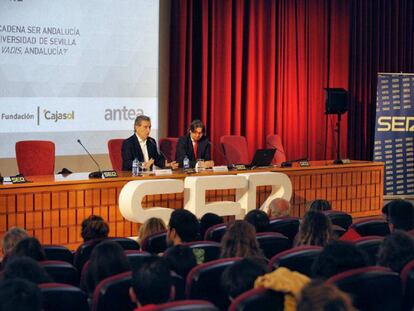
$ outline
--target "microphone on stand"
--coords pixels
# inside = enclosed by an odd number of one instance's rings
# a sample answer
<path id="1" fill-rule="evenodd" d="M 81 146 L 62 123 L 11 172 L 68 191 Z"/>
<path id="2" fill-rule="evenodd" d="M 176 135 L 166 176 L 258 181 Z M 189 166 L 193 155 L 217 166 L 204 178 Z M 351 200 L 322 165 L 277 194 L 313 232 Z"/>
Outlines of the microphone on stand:
<path id="1" fill-rule="evenodd" d="M 91 155 L 87 149 L 82 143 L 80 139 L 77 139 L 77 141 L 83 148 L 94 162 L 97 166 L 98 167 L 98 171 L 92 172 L 89 174 L 89 178 L 102 178 L 102 172 L 99 165 L 92 155 Z"/>

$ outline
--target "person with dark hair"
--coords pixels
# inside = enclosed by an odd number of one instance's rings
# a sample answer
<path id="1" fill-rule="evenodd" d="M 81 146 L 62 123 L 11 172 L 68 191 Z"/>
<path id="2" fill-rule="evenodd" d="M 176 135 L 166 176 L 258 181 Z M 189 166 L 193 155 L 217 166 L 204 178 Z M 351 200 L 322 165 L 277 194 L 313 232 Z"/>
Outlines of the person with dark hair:
<path id="1" fill-rule="evenodd" d="M 209 228 L 215 225 L 224 223 L 224 221 L 223 217 L 213 213 L 207 213 L 203 215 L 200 220 L 200 235 L 201 239 L 204 239 L 205 233 Z"/>
<path id="2" fill-rule="evenodd" d="M 332 241 L 325 246 L 312 265 L 312 273 L 314 278 L 318 278 L 327 279 L 336 274 L 342 272 L 352 269 L 359 268 L 367 266 L 367 258 L 365 253 L 359 249 L 353 244 L 349 242 L 339 241 Z"/>
<path id="3" fill-rule="evenodd" d="M 385 205 L 382 211 L 386 216 L 391 232 L 395 230 L 409 231 L 414 229 L 414 208 L 411 202 L 405 200 L 397 199 L 399 200 L 394 200 L 390 202 Z"/>
<path id="4" fill-rule="evenodd" d="M 249 223 L 247 221 L 237 220 L 228 228 L 222 239 L 221 244 L 221 258 L 238 257 L 258 257 L 263 258 L 263 254 L 258 242 L 256 238 L 256 233 L 254 227 Z"/>
<path id="5" fill-rule="evenodd" d="M 414 241 L 409 235 L 402 231 L 396 231 L 391 234 L 385 237 L 379 249 L 378 253 L 378 257 L 377 264 L 383 266 L 388 267 L 395 272 L 400 273 L 403 267 L 410 261 L 414 259 Z"/>
<path id="6" fill-rule="evenodd" d="M 268 228 L 269 224 L 269 218 L 267 214 L 263 211 L 257 209 L 249 211 L 246 215 L 245 214 L 244 220 L 248 222 L 255 227 L 256 232 L 266 232 Z"/>
<path id="7" fill-rule="evenodd" d="M 179 138 L 176 149 L 176 160 L 182 168 L 183 166 L 183 159 L 187 156 L 189 160 L 190 167 L 195 167 L 198 159 L 204 159 L 203 167 L 208 168 L 214 166 L 214 163 L 211 159 L 211 143 L 205 135 L 205 127 L 203 123 L 199 120 L 194 120 L 191 124 L 189 130 L 187 134 Z"/>
<path id="8" fill-rule="evenodd" d="M 81 228 L 81 235 L 83 239 L 84 243 L 85 242 L 96 239 L 105 239 L 108 237 L 109 231 L 109 227 L 108 225 L 101 216 L 91 215 L 90 216 L 82 221 Z"/>
<path id="9" fill-rule="evenodd" d="M 20 242 L 18 242 L 13 251 L 12 254 L 13 257 L 17 257 L 26 256 L 32 258 L 37 261 L 39 261 L 46 260 L 46 256 L 43 248 L 39 241 L 34 237 L 23 238 Z"/>
<path id="10" fill-rule="evenodd" d="M 172 212 L 170 218 L 167 233 L 167 245 L 178 245 L 184 242 L 191 242 L 197 240 L 199 232 L 199 224 L 198 220 L 194 214 L 187 210 L 183 209 L 177 209 Z"/>
<path id="11" fill-rule="evenodd" d="M 333 284 L 326 283 L 320 280 L 313 280 L 303 288 L 300 295 L 296 310 L 299 311 L 312 311 L 316 310 L 321 311 L 357 311 L 353 306 L 352 301 L 350 297 L 347 293 L 341 291 Z"/>
<path id="12" fill-rule="evenodd" d="M 298 234 L 296 238 L 296 246 L 307 245 L 323 246 L 327 244 L 332 238 L 332 225 L 330 219 L 325 215 L 322 212 L 309 210 L 305 214 L 303 219 L 300 225 Z"/>
<path id="13" fill-rule="evenodd" d="M 144 310 L 151 308 L 151 305 L 155 305 L 165 303 L 174 298 L 174 288 L 170 270 L 164 258 L 153 256 L 145 260 L 139 268 L 133 271 L 132 280 L 132 286 L 130 289 L 130 295 L 132 302 L 136 303 L 138 307 L 136 310 Z"/>
<path id="14" fill-rule="evenodd" d="M 169 167 L 174 169 L 178 167 L 178 165 L 175 161 L 170 163 L 158 152 L 156 140 L 149 136 L 151 129 L 151 120 L 148 116 L 140 115 L 136 117 L 134 124 L 134 134 L 124 141 L 122 145 L 122 171 L 132 171 L 132 163 L 136 157 L 142 164 L 143 162 L 146 169 L 150 169 L 154 164 L 160 168 Z"/>
<path id="15" fill-rule="evenodd" d="M 332 210 L 331 205 L 329 201 L 321 199 L 317 199 L 317 200 L 312 201 L 309 207 L 309 210 L 314 211 L 323 211 Z"/>
<path id="16" fill-rule="evenodd" d="M 186 246 L 181 245 L 177 245 L 167 249 L 164 253 L 163 256 L 169 268 L 185 280 L 189 271 L 197 265 L 197 261 L 192 249 Z"/>
<path id="17" fill-rule="evenodd" d="M 107 240 L 100 243 L 94 248 L 91 254 L 85 277 L 81 282 L 81 287 L 87 292 L 92 295 L 98 283 L 108 277 L 130 270 L 130 266 L 127 258 L 121 246 L 115 242 Z"/>
<path id="18" fill-rule="evenodd" d="M 245 258 L 227 267 L 224 271 L 221 277 L 221 285 L 223 289 L 232 300 L 238 296 L 254 287 L 254 283 L 258 276 L 264 275 L 269 272 L 266 264 L 265 260 L 257 258 L 249 257 L 250 258 Z"/>
<path id="19" fill-rule="evenodd" d="M 40 289 L 36 285 L 29 281 L 21 279 L 15 278 L 17 279 L 1 280 L 0 283 L 0 311 L 42 311 L 41 294 Z"/>
<path id="20" fill-rule="evenodd" d="M 3 277 L 5 279 L 14 279 L 19 278 L 27 280 L 37 284 L 52 282 L 51 278 L 43 267 L 35 260 L 29 257 L 21 256 L 23 257 L 11 257 L 8 261 L 5 267 Z"/>

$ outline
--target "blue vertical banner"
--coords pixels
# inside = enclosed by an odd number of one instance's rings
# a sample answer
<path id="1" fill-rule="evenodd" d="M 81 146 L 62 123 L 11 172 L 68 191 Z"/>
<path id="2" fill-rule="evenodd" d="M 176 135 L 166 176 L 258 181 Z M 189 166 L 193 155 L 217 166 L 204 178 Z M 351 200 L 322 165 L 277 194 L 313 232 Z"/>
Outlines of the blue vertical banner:
<path id="1" fill-rule="evenodd" d="M 396 73 L 378 73 L 377 94 L 376 117 L 374 151 L 374 161 L 380 161 L 385 163 L 385 168 L 384 195 L 410 195 L 414 194 L 414 102 L 414 74 Z"/>

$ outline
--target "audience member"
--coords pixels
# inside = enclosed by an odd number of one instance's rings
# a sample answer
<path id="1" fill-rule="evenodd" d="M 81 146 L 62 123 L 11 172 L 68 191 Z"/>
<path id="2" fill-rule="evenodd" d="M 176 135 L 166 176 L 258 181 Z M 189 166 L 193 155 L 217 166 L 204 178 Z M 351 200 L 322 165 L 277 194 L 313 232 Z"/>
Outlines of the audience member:
<path id="1" fill-rule="evenodd" d="M 364 253 L 353 244 L 349 242 L 341 241 L 332 241 L 326 245 L 316 259 L 312 266 L 312 273 L 314 278 L 318 278 L 327 279 L 336 274 L 342 272 L 352 269 L 359 268 L 367 266 L 367 261 L 366 254 Z"/>
<path id="2" fill-rule="evenodd" d="M 263 254 L 257 241 L 256 237 L 256 233 L 254 228 L 251 224 L 246 221 L 237 220 L 232 224 L 230 226 L 224 235 L 221 242 L 221 258 L 236 257 L 263 257 Z"/>
<path id="3" fill-rule="evenodd" d="M 10 280 L 4 280 L 0 281 L 0 311 L 42 311 L 41 302 L 41 293 L 39 288 L 34 284 L 26 280 L 20 279 L 14 279 Z"/>
<path id="4" fill-rule="evenodd" d="M 163 256 L 164 256 L 166 262 L 169 268 L 185 280 L 189 271 L 197 265 L 197 261 L 192 249 L 186 246 L 181 245 L 177 245 L 167 249 Z"/>
<path id="5" fill-rule="evenodd" d="M 203 240 L 207 229 L 215 225 L 224 223 L 224 221 L 223 217 L 213 213 L 207 213 L 203 215 L 200 220 L 200 236 Z"/>
<path id="6" fill-rule="evenodd" d="M 245 215 L 244 220 L 248 222 L 255 227 L 256 233 L 261 232 L 265 232 L 268 230 L 269 222 L 269 218 L 267 214 L 260 210 L 256 209 L 250 211 Z"/>
<path id="7" fill-rule="evenodd" d="M 388 222 L 391 233 L 395 230 L 409 231 L 414 229 L 414 208 L 411 202 L 405 200 L 397 199 L 399 200 L 394 200 L 388 203 L 383 207 L 382 211 L 386 218 Z"/>
<path id="8" fill-rule="evenodd" d="M 52 280 L 44 268 L 35 260 L 29 257 L 21 256 L 23 257 L 11 257 L 8 261 L 5 267 L 3 277 L 5 279 L 14 279 L 18 278 L 27 280 L 32 282 L 36 284 L 47 283 L 52 281 Z"/>
<path id="9" fill-rule="evenodd" d="M 378 252 L 378 259 L 377 264 L 383 266 L 388 267 L 394 271 L 400 273 L 405 264 L 414 259 L 414 240 L 408 235 L 402 231 L 396 231 L 391 234 L 385 237 L 381 245 Z"/>
<path id="10" fill-rule="evenodd" d="M 331 284 L 325 283 L 319 280 L 313 281 L 308 284 L 302 289 L 297 306 L 297 311 L 316 311 L 314 310 L 323 311 L 356 311 L 352 304 L 352 301 L 348 294 L 341 291 L 335 285 Z"/>
<path id="11" fill-rule="evenodd" d="M 291 206 L 289 201 L 285 199 L 281 198 L 277 198 L 270 202 L 270 203 L 267 210 L 267 213 L 270 218 L 289 216 L 290 216 L 291 212 Z"/>
<path id="12" fill-rule="evenodd" d="M 87 269 L 86 274 L 81 281 L 82 282 L 81 287 L 87 292 L 92 295 L 95 288 L 102 280 L 113 275 L 128 271 L 130 268 L 128 260 L 122 248 L 118 243 L 108 240 L 100 243 L 93 249 Z"/>
<path id="13" fill-rule="evenodd" d="M 223 273 L 221 277 L 221 285 L 223 289 L 232 300 L 241 294 L 253 288 L 254 287 L 254 283 L 258 276 L 264 275 L 265 273 L 269 272 L 264 260 L 256 258 L 249 257 L 241 260 L 226 268 Z"/>
<path id="14" fill-rule="evenodd" d="M 4 235 L 2 241 L 2 245 L 3 253 L 5 256 L 9 254 L 14 248 L 17 244 L 20 241 L 25 238 L 29 237 L 29 236 L 25 230 L 21 228 L 17 227 L 11 227 Z"/>
<path id="15" fill-rule="evenodd" d="M 332 210 L 331 205 L 329 201 L 321 199 L 317 199 L 317 200 L 312 201 L 309 207 L 309 210 L 312 211 L 323 211 Z"/>
<path id="16" fill-rule="evenodd" d="M 166 226 L 163 220 L 159 218 L 153 217 L 151 217 L 142 224 L 139 230 L 139 242 L 141 242 L 147 237 L 154 234 L 162 232 L 167 230 Z"/>
<path id="17" fill-rule="evenodd" d="M 88 218 L 84 219 L 81 225 L 81 235 L 85 243 L 86 241 L 97 239 L 104 239 L 108 237 L 109 232 L 109 228 L 108 224 L 104 221 L 102 217 L 94 215 L 90 215 Z"/>
<path id="18" fill-rule="evenodd" d="M 148 307 L 155 305 L 165 303 L 174 298 L 174 290 L 172 278 L 167 264 L 166 263 L 164 258 L 154 256 L 145 260 L 143 264 L 138 269 L 133 271 L 132 286 L 130 289 L 130 295 L 132 302 L 136 303 L 138 307 L 136 310 L 144 310 L 141 306 Z"/>
<path id="19" fill-rule="evenodd" d="M 17 243 L 12 254 L 13 257 L 17 257 L 26 256 L 32 258 L 37 261 L 39 261 L 46 260 L 46 256 L 43 248 L 39 241 L 34 237 L 29 237 L 23 239 Z"/>
<path id="20" fill-rule="evenodd" d="M 195 215 L 189 211 L 184 209 L 175 209 L 172 213 L 169 221 L 167 235 L 167 245 L 178 245 L 184 242 L 191 242 L 197 240 L 199 232 L 199 223 Z"/>
<path id="21" fill-rule="evenodd" d="M 310 210 L 305 213 L 303 220 L 300 225 L 298 234 L 296 238 L 296 246 L 306 245 L 325 246 L 332 238 L 332 225 L 330 219 L 325 215 L 322 212 Z"/>

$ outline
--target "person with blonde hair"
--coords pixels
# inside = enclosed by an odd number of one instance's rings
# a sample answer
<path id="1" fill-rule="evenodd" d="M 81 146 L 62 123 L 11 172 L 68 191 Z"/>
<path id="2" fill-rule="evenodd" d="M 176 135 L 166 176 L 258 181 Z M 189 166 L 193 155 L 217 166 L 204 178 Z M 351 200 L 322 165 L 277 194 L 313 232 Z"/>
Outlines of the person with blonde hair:
<path id="1" fill-rule="evenodd" d="M 166 226 L 162 219 L 154 217 L 151 217 L 142 224 L 139 230 L 139 233 L 138 242 L 142 242 L 145 238 L 153 234 L 155 234 L 167 230 Z"/>

